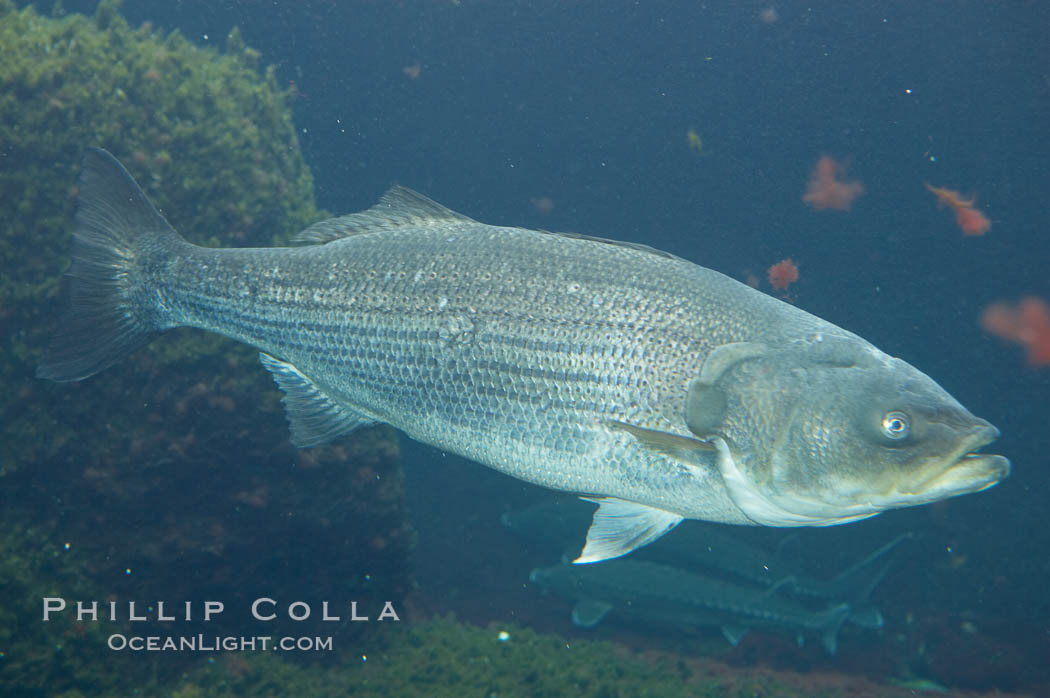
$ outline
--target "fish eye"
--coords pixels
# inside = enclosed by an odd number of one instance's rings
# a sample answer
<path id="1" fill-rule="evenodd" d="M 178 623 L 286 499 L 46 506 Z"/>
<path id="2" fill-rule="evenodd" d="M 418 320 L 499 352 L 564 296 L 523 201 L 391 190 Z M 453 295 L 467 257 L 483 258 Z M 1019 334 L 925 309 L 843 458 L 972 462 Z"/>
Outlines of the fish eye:
<path id="1" fill-rule="evenodd" d="M 883 416 L 881 424 L 882 434 L 886 437 L 893 440 L 900 440 L 908 436 L 910 429 L 910 424 L 908 416 L 902 412 L 898 411 L 890 411 Z"/>

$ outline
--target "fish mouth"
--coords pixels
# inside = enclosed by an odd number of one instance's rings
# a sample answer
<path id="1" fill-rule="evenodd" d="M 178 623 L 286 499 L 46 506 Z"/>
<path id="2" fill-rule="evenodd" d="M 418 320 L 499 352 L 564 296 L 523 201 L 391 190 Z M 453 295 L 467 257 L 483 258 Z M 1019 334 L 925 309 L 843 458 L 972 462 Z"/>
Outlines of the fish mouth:
<path id="1" fill-rule="evenodd" d="M 947 461 L 950 465 L 938 468 L 928 477 L 913 484 L 904 494 L 924 500 L 921 502 L 913 500 L 915 504 L 933 501 L 959 495 L 979 492 L 990 488 L 1009 476 L 1011 469 L 1010 460 L 1000 455 L 980 453 L 979 449 L 989 444 L 998 438 L 999 430 L 990 424 L 984 423 L 976 428 L 972 434 L 961 444 L 959 449 Z"/>

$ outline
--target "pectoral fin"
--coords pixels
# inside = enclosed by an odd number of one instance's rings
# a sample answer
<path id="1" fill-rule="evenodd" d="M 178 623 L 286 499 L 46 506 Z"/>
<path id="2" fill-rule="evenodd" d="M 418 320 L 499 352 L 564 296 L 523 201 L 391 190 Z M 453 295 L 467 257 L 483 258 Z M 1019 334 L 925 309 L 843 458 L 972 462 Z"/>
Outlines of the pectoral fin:
<path id="1" fill-rule="evenodd" d="M 579 627 L 591 628 L 600 623 L 612 608 L 610 604 L 601 601 L 585 599 L 578 602 L 574 607 L 571 615 L 573 623 Z"/>
<path id="2" fill-rule="evenodd" d="M 265 353 L 260 353 L 260 361 L 270 371 L 278 385 L 285 393 L 284 402 L 291 429 L 291 442 L 299 448 L 318 445 L 348 433 L 360 427 L 376 423 L 377 421 L 340 405 L 334 401 L 308 377 L 292 364 L 275 358 Z"/>
<path id="3" fill-rule="evenodd" d="M 590 563 L 622 556 L 657 539 L 671 530 L 684 518 L 679 515 L 639 503 L 613 498 L 581 498 L 599 504 L 599 509 L 595 511 L 584 548 L 580 556 L 574 560 L 574 564 Z"/>
<path id="4" fill-rule="evenodd" d="M 649 448 L 669 456 L 677 460 L 692 462 L 696 460 L 695 455 L 696 451 L 713 452 L 717 450 L 712 444 L 693 438 L 641 427 L 618 421 L 609 421 L 610 428 L 628 433 Z"/>

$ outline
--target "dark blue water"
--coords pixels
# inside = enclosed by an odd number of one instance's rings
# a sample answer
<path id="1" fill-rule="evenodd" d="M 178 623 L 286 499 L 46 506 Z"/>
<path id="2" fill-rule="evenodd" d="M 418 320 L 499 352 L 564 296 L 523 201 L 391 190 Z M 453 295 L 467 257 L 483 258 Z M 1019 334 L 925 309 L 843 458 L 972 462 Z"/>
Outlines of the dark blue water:
<path id="1" fill-rule="evenodd" d="M 796 305 L 853 331 L 929 373 L 965 405 L 1003 430 L 995 450 L 1012 458 L 1013 477 L 989 492 L 839 528 L 800 533 L 816 563 L 832 571 L 904 530 L 920 533 L 876 593 L 888 621 L 881 640 L 858 638 L 852 662 L 863 664 L 864 641 L 889 643 L 921 608 L 959 629 L 966 620 L 997 637 L 1035 637 L 1047 657 L 1050 521 L 1047 511 L 1050 368 L 1026 366 L 1022 349 L 981 332 L 977 318 L 988 303 L 1034 296 L 1050 301 L 1050 129 L 1049 10 L 1045 3 L 787 2 L 331 2 L 151 2 L 128 0 L 121 11 L 134 25 L 148 19 L 203 44 L 220 43 L 234 24 L 299 93 L 294 118 L 322 207 L 339 214 L 369 207 L 391 184 L 403 184 L 484 222 L 572 231 L 653 245 L 743 280 L 788 256 L 798 264 L 801 278 L 789 291 Z M 540 500 L 542 491 L 418 445 L 405 445 L 410 507 L 419 534 L 417 580 L 436 610 L 448 607 L 479 623 L 515 615 L 564 632 L 573 631 L 538 617 L 521 585 L 539 561 L 497 527 L 500 513 Z M 866 189 L 850 211 L 817 211 L 801 202 L 809 173 L 823 152 L 843 162 Z M 973 194 L 992 225 L 986 236 L 966 238 L 923 185 L 927 183 Z M 781 535 L 756 530 L 750 540 L 772 545 Z M 95 2 L 66 2 L 66 10 L 93 11 Z M 686 140 L 691 129 L 702 139 L 698 150 Z"/>

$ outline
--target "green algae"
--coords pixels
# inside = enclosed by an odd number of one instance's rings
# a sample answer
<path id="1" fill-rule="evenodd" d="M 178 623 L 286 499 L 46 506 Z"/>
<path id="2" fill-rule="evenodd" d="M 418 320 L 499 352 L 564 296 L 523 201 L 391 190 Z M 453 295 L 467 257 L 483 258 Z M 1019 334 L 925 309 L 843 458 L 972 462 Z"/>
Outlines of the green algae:
<path id="1" fill-rule="evenodd" d="M 42 620 L 43 599 L 47 597 L 66 598 L 101 598 L 99 591 L 84 573 L 84 556 L 82 551 L 66 545 L 55 522 L 41 522 L 31 526 L 19 526 L 0 537 L 0 586 L 3 590 L 4 602 L 0 607 L 0 685 L 17 689 L 17 695 L 59 695 L 77 685 L 92 688 L 96 694 L 118 693 L 136 673 L 136 667 L 113 656 L 106 646 L 106 632 L 97 624 L 77 622 L 71 614 L 57 614 L 46 623 Z M 143 680 L 148 674 L 139 670 L 138 677 Z M 118 628 L 127 628 L 122 624 L 113 624 Z"/>
<path id="2" fill-rule="evenodd" d="M 361 648 L 353 657 L 334 666 L 303 666 L 272 652 L 237 655 L 232 666 L 221 660 L 188 673 L 185 681 L 169 694 L 172 698 L 294 695 L 306 698 L 335 695 L 458 698 L 464 696 L 579 696 L 584 698 L 706 696 L 798 696 L 797 690 L 763 677 L 705 676 L 686 663 L 631 654 L 611 643 L 589 640 L 570 640 L 511 625 L 498 629 L 473 627 L 447 616 L 413 624 L 384 627 L 375 637 L 375 646 Z M 509 634 L 505 642 L 498 639 L 501 629 Z"/>
<path id="3" fill-rule="evenodd" d="M 264 698 L 293 695 L 305 698 L 338 695 L 370 697 L 393 696 L 412 698 L 504 697 L 509 696 L 611 698 L 643 697 L 740 698 L 855 698 L 862 696 L 897 698 L 914 695 L 914 691 L 837 673 L 796 673 L 761 667 L 732 667 L 717 660 L 665 652 L 638 652 L 612 642 L 577 638 L 569 639 L 510 624 L 481 628 L 461 622 L 450 616 L 382 626 L 367 642 L 343 649 L 338 662 L 326 662 L 275 652 L 229 654 L 201 662 L 163 695 L 178 698 L 250 696 Z"/>

